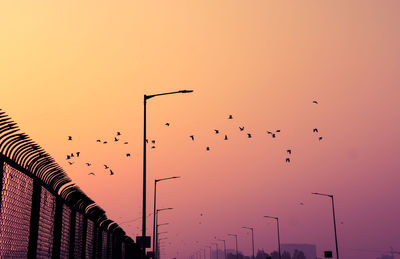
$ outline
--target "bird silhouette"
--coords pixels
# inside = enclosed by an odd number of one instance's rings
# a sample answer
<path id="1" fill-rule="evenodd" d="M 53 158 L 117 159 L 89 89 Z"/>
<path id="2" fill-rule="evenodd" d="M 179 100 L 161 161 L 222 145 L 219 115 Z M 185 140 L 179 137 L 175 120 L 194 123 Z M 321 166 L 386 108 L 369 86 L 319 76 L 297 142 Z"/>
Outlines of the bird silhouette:
<path id="1" fill-rule="evenodd" d="M 114 173 L 110 168 L 110 175 L 114 175 Z"/>
<path id="2" fill-rule="evenodd" d="M 99 139 L 97 139 L 96 142 L 101 142 L 101 140 Z"/>
<path id="3" fill-rule="evenodd" d="M 190 137 L 192 140 L 193 142 L 194 140 L 194 135 L 191 135 Z"/>
<path id="4" fill-rule="evenodd" d="M 239 126 L 240 131 L 243 131 L 244 129 L 244 127 L 241 127 Z"/>
<path id="5" fill-rule="evenodd" d="M 71 141 L 72 140 L 72 136 L 68 136 L 68 140 Z"/>
<path id="6" fill-rule="evenodd" d="M 233 116 L 231 115 L 229 115 L 228 119 L 233 119 Z"/>
<path id="7" fill-rule="evenodd" d="M 318 101 L 314 100 L 313 102 L 314 104 L 318 104 Z"/>
<path id="8" fill-rule="evenodd" d="M 286 163 L 290 163 L 290 158 L 286 158 Z"/>
<path id="9" fill-rule="evenodd" d="M 119 132 L 117 132 L 117 136 L 120 136 L 122 134 Z"/>
<path id="10" fill-rule="evenodd" d="M 321 141 L 323 138 L 324 137 L 319 137 L 319 141 Z"/>
<path id="11" fill-rule="evenodd" d="M 267 131 L 267 134 L 274 134 L 270 131 Z"/>
<path id="12" fill-rule="evenodd" d="M 94 175 L 96 174 L 92 172 L 87 175 Z"/>
<path id="13" fill-rule="evenodd" d="M 131 156 L 130 153 L 127 153 L 126 156 L 129 157 Z"/>
<path id="14" fill-rule="evenodd" d="M 72 152 L 70 156 L 73 157 L 74 157 L 74 154 Z"/>
<path id="15" fill-rule="evenodd" d="M 124 142 L 124 144 L 128 144 L 128 142 Z"/>
<path id="16" fill-rule="evenodd" d="M 275 138 L 277 136 L 274 134 L 272 134 L 272 138 Z"/>
<path id="17" fill-rule="evenodd" d="M 75 162 L 69 162 L 68 160 L 69 165 L 71 165 Z"/>
<path id="18" fill-rule="evenodd" d="M 110 168 L 106 165 L 104 165 L 105 169 L 106 169 Z"/>
<path id="19" fill-rule="evenodd" d="M 91 163 L 86 163 L 87 166 L 91 166 Z"/>
<path id="20" fill-rule="evenodd" d="M 76 152 L 77 157 L 79 157 L 80 153 L 81 152 Z"/>
<path id="21" fill-rule="evenodd" d="M 248 138 L 252 138 L 252 136 L 249 132 L 248 134 L 247 132 Z"/>
<path id="22" fill-rule="evenodd" d="M 292 151 L 289 149 L 288 148 L 287 152 L 290 156 L 291 155 Z"/>
<path id="23" fill-rule="evenodd" d="M 313 131 L 314 132 L 318 133 L 318 129 L 316 128 L 314 128 Z"/>
<path id="24" fill-rule="evenodd" d="M 208 147 L 207 145 L 206 150 L 209 151 L 210 149 L 209 145 Z"/>
<path id="25" fill-rule="evenodd" d="M 152 149 L 157 148 L 155 146 L 151 146 Z"/>
<path id="26" fill-rule="evenodd" d="M 104 140 L 103 144 L 107 144 L 109 142 L 105 141 Z"/>
<path id="27" fill-rule="evenodd" d="M 277 133 L 281 132 L 281 130 L 276 130 Z"/>
<path id="28" fill-rule="evenodd" d="M 298 203 L 301 205 L 304 205 L 304 203 L 302 202 Z"/>
<path id="29" fill-rule="evenodd" d="M 228 140 L 227 134 L 226 136 L 225 134 L 224 140 Z"/>
<path id="30" fill-rule="evenodd" d="M 71 158 L 68 154 L 66 159 L 69 160 Z"/>
<path id="31" fill-rule="evenodd" d="M 116 142 L 120 140 L 116 137 L 114 137 L 114 141 Z"/>
<path id="32" fill-rule="evenodd" d="M 152 144 L 156 144 L 154 143 L 157 141 L 153 140 L 151 142 Z"/>
<path id="33" fill-rule="evenodd" d="M 215 134 L 219 134 L 219 130 L 215 129 L 214 128 Z"/>
<path id="34" fill-rule="evenodd" d="M 170 126 L 170 123 L 166 122 L 168 123 L 165 123 L 166 126 Z"/>

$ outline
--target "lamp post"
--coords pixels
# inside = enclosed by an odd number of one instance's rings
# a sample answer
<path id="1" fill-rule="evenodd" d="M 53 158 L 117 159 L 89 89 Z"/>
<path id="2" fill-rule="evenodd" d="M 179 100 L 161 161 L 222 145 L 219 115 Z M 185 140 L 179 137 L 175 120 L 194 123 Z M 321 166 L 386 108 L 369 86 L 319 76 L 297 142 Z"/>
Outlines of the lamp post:
<path id="1" fill-rule="evenodd" d="M 265 216 L 263 217 L 268 218 L 275 219 L 277 223 L 277 229 L 278 245 L 279 255 L 279 259 L 281 259 L 281 254 L 280 239 L 279 223 L 279 221 L 278 217 Z"/>
<path id="2" fill-rule="evenodd" d="M 252 247 L 253 259 L 255 258 L 254 247 L 254 228 L 248 227 L 242 227 L 242 228 L 251 230 L 252 236 Z"/>
<path id="3" fill-rule="evenodd" d="M 154 201 L 153 218 L 153 253 L 153 257 L 154 257 L 156 249 L 155 247 L 156 239 L 155 227 L 156 221 L 156 191 L 157 183 L 165 180 L 176 179 L 181 177 L 179 176 L 173 176 L 175 177 L 171 177 L 159 179 L 155 179 L 154 182 Z"/>
<path id="4" fill-rule="evenodd" d="M 146 112 L 147 100 L 154 97 L 158 96 L 174 94 L 181 93 L 190 93 L 194 91 L 192 90 L 179 90 L 181 91 L 170 92 L 157 94 L 149 95 L 144 95 L 144 124 L 143 131 L 144 129 L 143 139 L 143 189 L 142 210 L 142 255 L 144 258 L 145 254 L 146 246 L 145 242 L 146 234 Z"/>
<path id="5" fill-rule="evenodd" d="M 203 248 L 204 255 L 204 259 L 206 259 L 206 255 L 205 248 Z"/>
<path id="6" fill-rule="evenodd" d="M 218 239 L 215 237 L 216 240 L 221 241 L 224 243 L 224 259 L 226 259 L 226 254 L 227 256 L 226 251 L 226 244 L 225 240 L 221 239 Z"/>
<path id="7" fill-rule="evenodd" d="M 208 247 L 210 250 L 210 259 L 212 259 L 212 247 L 210 246 L 205 246 Z"/>
<path id="8" fill-rule="evenodd" d="M 216 247 L 216 259 L 218 259 L 218 243 L 211 243 L 214 244 Z"/>
<path id="9" fill-rule="evenodd" d="M 169 223 L 159 224 L 158 223 L 158 213 L 161 211 L 167 210 L 171 210 L 174 208 L 163 208 L 161 209 L 157 209 L 156 212 L 156 231 L 155 235 L 156 241 L 155 250 L 153 256 L 154 258 L 158 258 L 157 250 L 158 250 L 157 246 L 158 240 L 157 241 L 158 237 L 158 227 L 161 225 L 165 225 Z"/>
<path id="10" fill-rule="evenodd" d="M 332 206 L 333 217 L 334 229 L 335 238 L 336 250 L 336 258 L 339 259 L 339 253 L 337 237 L 336 224 L 335 212 L 334 205 L 334 195 L 318 193 L 312 193 L 313 195 L 317 195 L 329 197 L 331 198 Z"/>
<path id="11" fill-rule="evenodd" d="M 238 235 L 236 234 L 228 234 L 228 236 L 234 236 L 236 240 L 236 253 L 237 259 L 239 258 L 238 253 Z"/>

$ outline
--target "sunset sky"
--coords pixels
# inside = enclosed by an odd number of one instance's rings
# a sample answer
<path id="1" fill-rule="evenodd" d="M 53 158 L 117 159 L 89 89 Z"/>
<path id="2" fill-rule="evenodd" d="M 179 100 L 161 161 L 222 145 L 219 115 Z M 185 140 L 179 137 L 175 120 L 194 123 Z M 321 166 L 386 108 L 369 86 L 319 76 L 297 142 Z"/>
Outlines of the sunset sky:
<path id="1" fill-rule="evenodd" d="M 181 179 L 158 183 L 158 208 L 173 207 L 173 211 L 160 212 L 160 223 L 169 222 L 161 231 L 168 231 L 164 258 L 184 258 L 214 241 L 215 236 L 227 240 L 227 248 L 234 249 L 234 240 L 228 233 L 239 234 L 239 249 L 247 255 L 251 254 L 251 235 L 242 226 L 255 227 L 255 247 L 269 251 L 276 249 L 276 229 L 273 221 L 264 219 L 264 215 L 279 216 L 282 243 L 307 243 L 316 245 L 319 258 L 323 256 L 323 250 L 335 250 L 330 199 L 325 197 L 312 196 L 311 192 L 335 194 L 339 248 L 344 259 L 374 259 L 391 248 L 400 251 L 399 197 L 400 111 L 400 33 L 400 0 L 281 1 L 258 0 L 146 1 L 32 1 L 0 1 L 0 107 L 18 123 L 21 128 L 51 154 L 79 186 L 134 238 L 141 230 L 143 107 L 143 95 L 191 88 L 194 93 L 157 97 L 148 101 L 148 139 L 156 140 L 155 149 L 148 149 L 148 213 L 152 212 L 154 179 L 179 175 Z M 66 154 L 81 151 L 81 156 L 71 167 L 65 159 Z M 285 163 L 286 149 L 292 149 L 291 164 Z M 265 131 L 281 129 L 274 139 Z M 103 164 L 113 169 L 116 175 L 110 176 Z M 148 217 L 148 233 L 152 233 L 152 218 Z M 121 131 L 120 142 L 113 141 L 117 131 Z M 108 145 L 97 143 L 95 139 L 108 140 Z M 366 252 L 359 249 L 384 251 Z"/>

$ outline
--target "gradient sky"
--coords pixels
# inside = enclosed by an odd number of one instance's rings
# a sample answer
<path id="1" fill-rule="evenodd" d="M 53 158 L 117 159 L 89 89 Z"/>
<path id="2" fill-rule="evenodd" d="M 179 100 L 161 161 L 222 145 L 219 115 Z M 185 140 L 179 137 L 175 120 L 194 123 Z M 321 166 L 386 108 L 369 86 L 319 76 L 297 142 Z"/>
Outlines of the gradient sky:
<path id="1" fill-rule="evenodd" d="M 150 100 L 148 106 L 148 137 L 157 141 L 157 148 L 148 152 L 148 213 L 152 210 L 153 179 L 178 175 L 183 179 L 159 183 L 159 207 L 174 207 L 173 211 L 160 213 L 160 223 L 169 222 L 165 253 L 167 257 L 184 258 L 213 240 L 215 236 L 226 239 L 228 248 L 234 248 L 234 241 L 226 233 L 238 233 L 239 247 L 246 255 L 251 251 L 250 235 L 241 226 L 255 227 L 255 248 L 276 249 L 275 225 L 262 215 L 280 216 L 282 243 L 309 243 L 317 245 L 319 258 L 324 250 L 335 250 L 330 202 L 328 198 L 312 196 L 311 192 L 335 193 L 340 251 L 343 258 L 375 259 L 380 253 L 357 251 L 361 249 L 389 251 L 391 247 L 400 251 L 399 167 L 400 141 L 399 95 L 400 63 L 400 2 L 396 0 L 286 1 L 214 1 L 44 1 L 0 1 L 0 85 L 1 107 L 35 140 L 54 156 L 74 181 L 105 210 L 110 218 L 121 224 L 132 238 L 140 232 L 142 156 L 143 95 L 183 89 L 194 89 L 192 94 L 159 97 Z M 130 145 L 96 143 L 97 138 L 112 140 L 117 130 L 121 131 L 123 140 Z M 65 154 L 81 151 L 81 159 L 70 167 L 65 160 Z M 285 164 L 287 147 L 293 149 L 292 164 Z M 216 128 L 229 135 L 229 142 L 212 132 Z M 276 140 L 272 138 L 265 131 L 282 129 Z M 108 176 L 102 164 L 107 164 L 116 172 L 113 177 Z M 312 130 L 316 126 L 325 140 L 319 142 Z M 96 176 L 92 178 L 84 162 L 91 162 Z M 246 132 L 253 133 L 253 139 L 247 139 Z M 75 139 L 71 142 L 65 141 L 69 134 Z M 126 152 L 132 152 L 132 158 L 123 157 Z M 239 131 L 237 126 L 245 126 L 245 133 Z M 149 217 L 148 232 L 153 228 Z M 231 113 L 235 120 L 226 120 Z M 193 133 L 195 142 L 188 139 Z"/>

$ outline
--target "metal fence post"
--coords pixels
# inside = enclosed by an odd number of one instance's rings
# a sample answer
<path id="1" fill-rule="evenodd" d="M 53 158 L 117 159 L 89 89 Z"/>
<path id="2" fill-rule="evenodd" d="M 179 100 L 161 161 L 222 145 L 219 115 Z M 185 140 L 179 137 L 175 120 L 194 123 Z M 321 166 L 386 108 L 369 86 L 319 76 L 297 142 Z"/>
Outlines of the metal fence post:
<path id="1" fill-rule="evenodd" d="M 69 256 L 70 259 L 74 259 L 75 241 L 75 235 L 76 217 L 76 211 L 73 209 L 71 209 L 70 229 L 70 233 Z"/>
<path id="2" fill-rule="evenodd" d="M 60 197 L 56 197 L 56 206 L 54 218 L 53 242 L 53 251 L 52 258 L 55 259 L 61 258 L 60 257 L 61 235 L 62 230 L 62 226 L 63 206 L 63 202 L 61 198 Z"/>
<path id="3" fill-rule="evenodd" d="M 28 254 L 28 259 L 36 259 L 37 247 L 38 235 L 40 210 L 41 188 L 41 186 L 39 182 L 35 179 L 33 181 L 32 206 L 31 208 L 30 229 L 29 237 Z"/>

